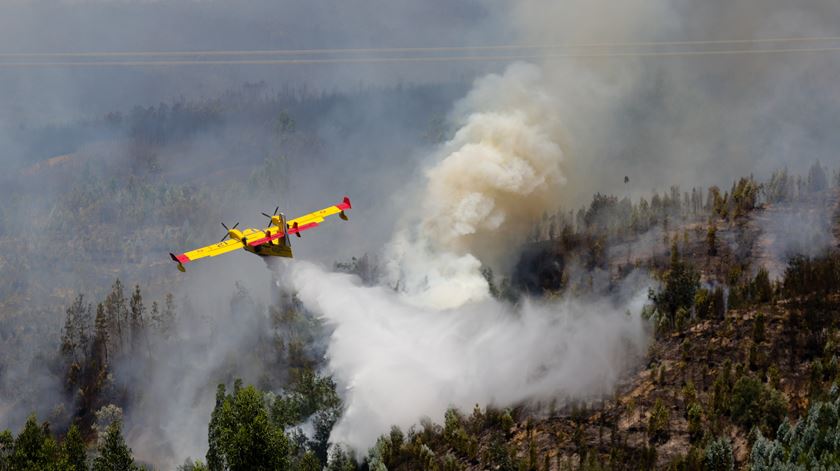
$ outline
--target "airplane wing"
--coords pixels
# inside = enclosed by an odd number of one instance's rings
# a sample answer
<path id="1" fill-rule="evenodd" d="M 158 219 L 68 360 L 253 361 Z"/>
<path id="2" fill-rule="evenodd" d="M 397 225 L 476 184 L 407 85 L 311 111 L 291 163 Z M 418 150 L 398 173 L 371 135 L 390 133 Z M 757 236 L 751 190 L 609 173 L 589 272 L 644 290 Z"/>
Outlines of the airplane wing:
<path id="1" fill-rule="evenodd" d="M 300 238 L 299 232 L 313 228 L 317 226 L 324 221 L 326 217 L 336 214 L 340 214 L 343 219 L 348 218 L 342 213 L 346 210 L 352 208 L 349 197 L 345 196 L 342 202 L 288 221 L 287 222 L 289 234 L 296 234 Z M 280 231 L 277 233 L 247 242 L 250 246 L 257 246 L 284 237 L 284 232 Z M 269 228 L 266 232 L 271 231 Z"/>
<path id="2" fill-rule="evenodd" d="M 310 229 L 319 225 L 328 216 L 336 214 L 342 214 L 342 218 L 347 219 L 343 214 L 344 210 L 352 208 L 351 203 L 349 198 L 345 196 L 343 202 L 297 218 L 288 221 L 289 230 L 287 231 L 291 234 L 296 234 L 302 231 Z"/>
<path id="3" fill-rule="evenodd" d="M 178 255 L 170 253 L 170 257 L 175 261 L 179 263 L 179 270 L 183 271 L 183 264 L 200 258 L 216 256 L 245 247 L 241 241 L 233 239 L 228 239 L 228 240 L 215 244 L 194 250 Z"/>

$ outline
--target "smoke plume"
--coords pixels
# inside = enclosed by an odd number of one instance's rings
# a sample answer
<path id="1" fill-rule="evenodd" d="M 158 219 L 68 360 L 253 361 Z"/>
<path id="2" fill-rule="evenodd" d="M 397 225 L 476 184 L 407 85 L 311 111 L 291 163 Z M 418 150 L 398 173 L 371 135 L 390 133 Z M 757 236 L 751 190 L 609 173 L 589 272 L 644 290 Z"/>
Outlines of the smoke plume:
<path id="1" fill-rule="evenodd" d="M 561 171 L 563 155 L 560 139 L 560 127 L 553 110 L 553 100 L 543 89 L 541 70 L 535 66 L 515 63 L 502 74 L 492 74 L 478 80 L 474 88 L 456 107 L 451 119 L 458 129 L 453 138 L 442 146 L 441 157 L 426 173 L 425 189 L 419 199 L 423 217 L 411 231 L 412 221 L 394 237 L 389 247 L 389 281 L 403 290 L 414 302 L 439 307 L 455 307 L 469 301 L 481 300 L 489 296 L 488 283 L 480 272 L 481 264 L 504 267 L 516 252 L 532 224 L 543 212 L 556 208 L 560 201 L 560 191 L 566 180 Z"/>
<path id="2" fill-rule="evenodd" d="M 553 99 L 542 87 L 540 70 L 533 65 L 515 64 L 500 75 L 492 74 L 477 81 L 476 86 L 457 107 L 455 121 L 460 127 L 453 139 L 444 146 L 445 158 L 427 172 L 427 186 L 425 194 L 421 237 L 456 253 L 470 252 L 485 260 L 511 252 L 508 245 L 522 239 L 523 230 L 546 210 L 558 205 L 560 187 L 566 181 L 559 168 L 564 154 L 557 138 L 559 127 L 553 108 Z"/>

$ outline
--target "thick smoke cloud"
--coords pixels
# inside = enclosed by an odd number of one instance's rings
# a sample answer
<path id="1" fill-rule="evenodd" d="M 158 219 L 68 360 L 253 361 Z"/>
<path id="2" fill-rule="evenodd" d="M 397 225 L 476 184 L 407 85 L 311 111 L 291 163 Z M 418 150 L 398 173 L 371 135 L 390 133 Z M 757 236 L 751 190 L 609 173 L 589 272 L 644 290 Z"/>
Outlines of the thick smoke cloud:
<path id="1" fill-rule="evenodd" d="M 459 105 L 455 120 L 460 126 L 453 139 L 445 144 L 443 152 L 448 155 L 428 172 L 421 226 L 422 236 L 446 249 L 461 252 L 468 248 L 483 260 L 508 250 L 506 246 L 522 240 L 523 229 L 539 217 L 545 209 L 557 203 L 565 180 L 560 167 L 564 153 L 557 139 L 560 129 L 554 112 L 553 99 L 542 87 L 540 72 L 536 67 L 518 64 L 511 67 L 502 75 L 491 75 L 480 79 L 470 93 Z"/>
<path id="2" fill-rule="evenodd" d="M 407 221 L 390 244 L 387 257 L 391 284 L 400 288 L 419 303 L 440 307 L 452 307 L 489 296 L 488 284 L 480 272 L 481 262 L 497 267 L 511 261 L 531 224 L 545 211 L 556 209 L 565 179 L 561 170 L 563 151 L 559 140 L 560 128 L 553 113 L 552 98 L 542 90 L 542 77 L 538 67 L 516 63 L 501 74 L 492 74 L 477 81 L 472 91 L 456 105 L 451 121 L 458 127 L 453 138 L 442 146 L 439 159 L 426 173 L 424 187 L 417 200 L 421 206 L 421 221 Z"/>

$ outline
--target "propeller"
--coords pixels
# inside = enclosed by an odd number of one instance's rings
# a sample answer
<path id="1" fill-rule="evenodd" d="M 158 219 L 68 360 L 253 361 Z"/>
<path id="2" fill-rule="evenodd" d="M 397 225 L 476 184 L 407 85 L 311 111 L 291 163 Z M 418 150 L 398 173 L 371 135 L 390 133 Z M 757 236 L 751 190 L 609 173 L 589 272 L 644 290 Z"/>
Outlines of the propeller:
<path id="1" fill-rule="evenodd" d="M 279 210 L 279 206 L 277 206 L 274 211 L 273 215 L 270 215 L 264 212 L 260 213 L 264 216 L 270 219 L 275 215 L 277 215 L 277 214 Z"/>
<path id="2" fill-rule="evenodd" d="M 234 226 L 232 228 L 228 228 L 228 226 L 226 226 L 224 222 L 221 222 L 221 224 L 227 232 L 225 234 L 222 238 L 220 242 L 224 241 L 228 236 L 229 238 L 229 231 L 237 228 L 239 223 L 240 222 L 236 222 Z"/>

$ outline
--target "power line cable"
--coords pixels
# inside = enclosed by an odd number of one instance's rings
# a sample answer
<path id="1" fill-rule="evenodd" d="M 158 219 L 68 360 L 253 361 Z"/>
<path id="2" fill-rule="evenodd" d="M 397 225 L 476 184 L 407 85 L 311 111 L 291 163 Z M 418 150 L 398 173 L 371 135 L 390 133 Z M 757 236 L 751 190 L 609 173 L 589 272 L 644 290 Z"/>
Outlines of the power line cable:
<path id="1" fill-rule="evenodd" d="M 418 52 L 456 52 L 554 49 L 608 48 L 684 46 L 707 45 L 748 44 L 823 42 L 833 42 L 840 41 L 840 36 L 824 36 L 822 37 L 795 37 L 713 40 L 654 41 L 640 42 L 614 42 L 555 44 L 514 44 L 467 46 L 362 48 L 317 48 L 305 49 L 241 50 L 167 51 L 96 51 L 74 52 L 44 52 L 0 53 L 0 58 L 29 58 L 92 57 L 159 57 L 190 56 L 194 57 L 280 55 L 312 55 L 345 54 L 407 53 Z"/>
<path id="2" fill-rule="evenodd" d="M 293 65 L 326 64 L 368 64 L 450 62 L 507 62 L 521 60 L 555 60 L 573 58 L 660 57 L 723 56 L 740 55 L 766 55 L 775 54 L 840 52 L 840 47 L 822 47 L 820 48 L 791 48 L 757 49 L 670 51 L 643 51 L 588 53 L 517 54 L 509 55 L 466 55 L 442 56 L 342 58 L 263 59 L 182 60 L 97 61 L 54 61 L 0 62 L 0 68 L 92 67 L 154 67 L 208 65 Z"/>

